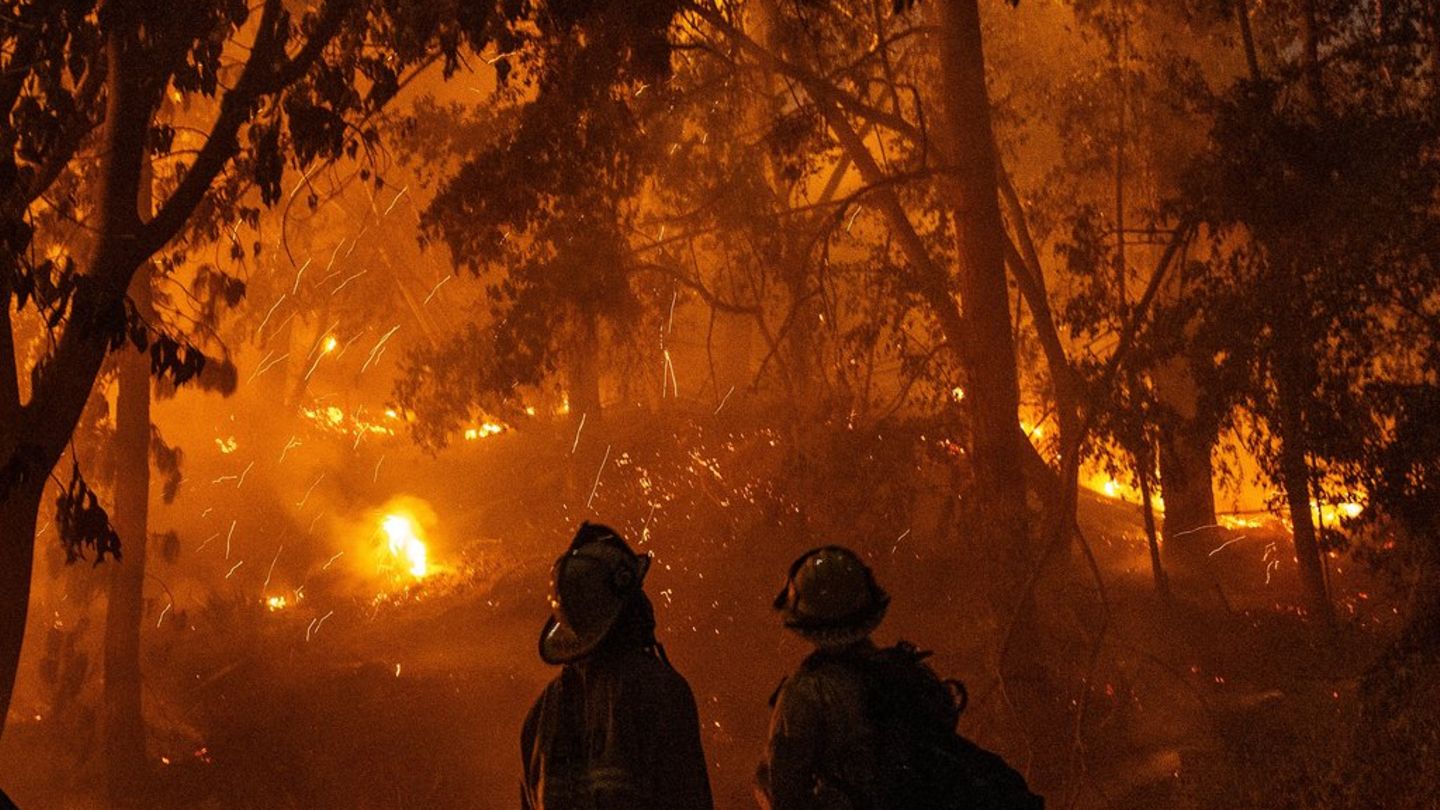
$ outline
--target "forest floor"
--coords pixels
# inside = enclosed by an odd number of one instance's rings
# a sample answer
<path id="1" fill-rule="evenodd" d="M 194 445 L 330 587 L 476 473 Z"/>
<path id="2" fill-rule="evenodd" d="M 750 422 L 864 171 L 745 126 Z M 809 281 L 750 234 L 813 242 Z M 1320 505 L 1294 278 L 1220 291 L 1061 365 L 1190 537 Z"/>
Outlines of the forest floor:
<path id="1" fill-rule="evenodd" d="M 775 441 L 732 435 L 695 442 L 682 426 L 659 442 L 612 425 L 604 447 L 507 435 L 437 460 L 416 454 L 385 461 L 408 494 L 425 498 L 452 528 L 435 553 L 450 569 L 414 586 L 377 593 L 316 576 L 313 560 L 290 572 L 271 561 L 271 574 L 307 583 L 306 599 L 284 610 L 268 611 L 255 594 L 210 589 L 147 641 L 147 711 L 152 729 L 153 789 L 136 804 L 148 807 L 514 808 L 520 771 L 519 728 L 530 703 L 554 673 L 534 653 L 545 613 L 548 566 L 583 510 L 556 504 L 555 492 L 569 492 L 657 557 L 647 588 L 656 602 L 662 643 L 696 693 L 718 809 L 753 808 L 751 781 L 768 723 L 767 697 L 806 649 L 778 625 L 769 604 L 792 557 L 818 542 L 851 542 L 866 548 L 895 603 L 878 640 L 905 638 L 934 651 L 937 670 L 965 679 L 973 699 L 961 729 L 1026 770 L 1031 752 L 989 664 L 1001 627 L 974 593 L 980 574 L 973 549 L 920 527 L 940 519 L 924 502 L 886 537 L 844 537 L 753 495 L 765 481 L 783 482 L 782 469 L 761 461 Z M 1045 582 L 1042 603 L 1071 614 L 1042 636 L 1061 661 L 1057 719 L 1073 742 L 1062 766 L 1064 786 L 1051 807 L 1267 807 L 1316 789 L 1350 742 L 1358 677 L 1399 626 L 1399 605 L 1358 566 L 1336 558 L 1331 583 L 1342 620 L 1337 635 L 1322 632 L 1297 614 L 1293 565 L 1282 526 L 1216 532 L 1206 557 L 1216 575 L 1200 597 L 1173 608 L 1156 595 L 1136 507 L 1087 493 L 1079 516 L 1104 584 L 1104 601 L 1077 553 L 1072 575 Z M 74 719 L 13 717 L 0 746 L 2 785 L 25 807 L 100 807 L 93 719 L 76 710 Z M 305 521 L 272 516 L 257 492 L 241 502 L 266 535 Z M 380 503 L 391 492 L 368 457 L 354 468 L 377 471 L 365 503 Z M 201 457 L 190 476 L 205 481 L 228 461 Z M 180 579 L 184 555 L 163 575 Z"/>

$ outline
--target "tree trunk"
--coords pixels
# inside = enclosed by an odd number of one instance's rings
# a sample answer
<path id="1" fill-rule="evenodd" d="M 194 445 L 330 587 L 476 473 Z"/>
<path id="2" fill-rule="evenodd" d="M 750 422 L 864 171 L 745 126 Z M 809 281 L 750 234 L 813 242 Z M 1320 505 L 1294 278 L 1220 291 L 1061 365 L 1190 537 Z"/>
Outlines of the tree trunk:
<path id="1" fill-rule="evenodd" d="M 1163 530 L 1167 549 L 1174 543 L 1178 552 L 1180 545 L 1196 545 L 1192 538 L 1203 536 L 1205 529 L 1216 525 L 1212 455 L 1215 439 L 1214 431 L 1207 425 L 1175 418 L 1161 425 L 1159 458 L 1161 491 L 1164 501 L 1164 517 Z"/>
<path id="2" fill-rule="evenodd" d="M 965 394 L 971 416 L 971 439 L 976 488 L 994 540 L 1021 553 L 1004 555 L 1012 559 L 1025 558 L 1025 492 L 1018 422 L 1018 381 L 1005 266 L 1005 234 L 998 203 L 995 148 L 985 76 L 978 6 L 975 0 L 939 3 L 941 80 L 945 98 L 943 135 L 952 164 L 946 172 L 960 265 L 960 286 L 966 339 L 962 349 L 968 379 Z"/>
<path id="3" fill-rule="evenodd" d="M 1026 736 L 1031 754 L 1033 784 L 1044 790 L 1060 784 L 1067 735 L 1059 719 L 1064 713 L 1062 694 L 1044 663 L 1042 637 L 1035 597 L 1038 562 L 1029 541 L 1024 460 L 1029 451 L 1018 421 L 1019 386 L 1005 261 L 1007 238 L 999 207 L 996 148 L 992 128 L 977 0 L 945 0 L 937 4 L 942 100 L 937 138 L 946 161 L 941 181 L 953 221 L 959 265 L 964 339 L 960 346 L 966 376 L 964 404 L 968 406 L 974 499 L 969 516 L 976 519 L 977 541 L 996 566 L 988 598 L 1002 619 L 1013 623 L 1000 651 L 999 669 Z M 1057 536 L 1069 536 L 1069 526 L 1057 526 Z"/>
<path id="4" fill-rule="evenodd" d="M 1298 331 L 1288 322 L 1295 315 L 1286 313 L 1279 321 L 1276 337 L 1277 353 L 1274 374 L 1277 397 L 1280 482 L 1284 490 L 1292 525 L 1294 549 L 1298 564 L 1303 603 L 1309 613 L 1327 627 L 1333 626 L 1334 617 L 1327 591 L 1317 532 L 1311 510 L 1312 477 L 1308 462 L 1303 402 L 1313 391 L 1305 382 L 1314 376 L 1305 372 L 1314 364 Z"/>
<path id="5" fill-rule="evenodd" d="M 593 426 L 599 424 L 602 416 L 602 401 L 600 389 L 598 327 L 597 316 L 590 312 L 578 311 L 575 321 L 576 327 L 569 351 L 567 390 L 570 418 L 577 423 L 584 417 L 587 424 Z M 670 374 L 668 366 L 663 373 Z"/>
<path id="6" fill-rule="evenodd" d="M 1324 106 L 1324 96 L 1322 71 L 1318 56 L 1318 47 L 1320 34 L 1316 0 L 1302 0 L 1301 16 L 1302 50 L 1302 65 L 1304 72 L 1305 86 L 1312 105 L 1318 113 Z"/>
<path id="7" fill-rule="evenodd" d="M 27 482 L 13 485 L 0 502 L 0 605 L 4 605 L 3 618 L 0 622 L 0 710 L 7 715 L 15 684 L 27 621 L 35 543 L 36 520 L 43 491 L 45 478 L 40 474 Z"/>
<path id="8" fill-rule="evenodd" d="M 116 416 L 116 436 L 112 451 L 115 455 L 117 475 L 113 522 L 122 542 L 123 558 L 109 567 L 104 657 L 103 724 L 109 798 L 113 806 L 125 805 L 141 794 L 146 766 L 146 737 L 142 709 L 140 649 L 150 490 L 149 449 L 151 434 L 149 361 L 144 353 L 126 349 L 118 357 L 119 383 Z M 132 300 L 141 313 L 150 310 L 149 273 L 137 273 L 130 287 Z"/>

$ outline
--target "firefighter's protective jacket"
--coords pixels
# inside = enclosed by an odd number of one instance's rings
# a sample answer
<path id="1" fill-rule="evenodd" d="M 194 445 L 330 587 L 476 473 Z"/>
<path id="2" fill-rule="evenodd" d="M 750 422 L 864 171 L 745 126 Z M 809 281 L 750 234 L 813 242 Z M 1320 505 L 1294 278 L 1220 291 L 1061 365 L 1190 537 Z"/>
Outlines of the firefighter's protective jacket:
<path id="1" fill-rule="evenodd" d="M 604 651 L 565 667 L 534 704 L 521 732 L 524 775 L 522 810 L 707 810 L 713 807 L 694 697 L 683 676 L 647 650 L 634 647 Z"/>
<path id="2" fill-rule="evenodd" d="M 775 695 L 767 753 L 757 772 L 759 787 L 772 810 L 844 810 L 875 806 L 877 771 L 873 731 L 866 712 L 866 684 L 852 669 L 833 662 L 802 670 L 784 681 Z"/>

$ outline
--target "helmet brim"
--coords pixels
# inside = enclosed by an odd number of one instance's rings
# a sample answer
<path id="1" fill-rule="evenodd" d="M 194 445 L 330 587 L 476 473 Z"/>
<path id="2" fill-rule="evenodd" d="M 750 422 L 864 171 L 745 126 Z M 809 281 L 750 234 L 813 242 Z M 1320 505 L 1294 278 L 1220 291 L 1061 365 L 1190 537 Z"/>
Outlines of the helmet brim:
<path id="1" fill-rule="evenodd" d="M 595 651 L 608 637 L 624 611 L 627 602 L 618 600 L 603 621 L 597 623 L 594 628 L 583 634 L 561 623 L 553 614 L 546 619 L 539 637 L 539 654 L 543 662 L 550 665 L 564 665 L 583 659 Z M 636 575 L 635 592 L 639 594 L 653 558 L 647 554 L 637 555 L 638 571 Z"/>
<path id="2" fill-rule="evenodd" d="M 784 626 L 809 641 L 821 646 L 842 646 L 859 640 L 869 635 L 881 624 L 887 613 L 890 601 L 889 596 L 882 593 L 866 610 L 841 620 L 819 621 L 796 615 L 792 609 L 785 609 L 781 618 Z"/>

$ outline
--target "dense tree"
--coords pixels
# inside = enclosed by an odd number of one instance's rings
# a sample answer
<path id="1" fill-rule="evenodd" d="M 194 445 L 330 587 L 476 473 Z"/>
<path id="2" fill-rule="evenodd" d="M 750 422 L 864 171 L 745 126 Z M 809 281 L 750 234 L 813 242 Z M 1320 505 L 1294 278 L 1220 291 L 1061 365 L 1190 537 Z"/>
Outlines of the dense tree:
<path id="1" fill-rule="evenodd" d="M 198 3 L 180 9 L 142 2 L 58 3 L 37 1 L 7 8 L 0 107 L 7 112 L 0 134 L 8 144 L 0 174 L 4 236 L 0 338 L 0 553 L 3 557 L 0 599 L 8 608 L 0 634 L 0 709 L 9 704 L 25 621 L 36 515 L 49 471 L 62 456 L 106 354 L 128 343 L 150 352 L 151 370 L 181 384 L 200 372 L 204 356 L 180 335 L 156 334 L 125 295 L 138 271 L 154 258 L 174 264 L 171 242 L 192 232 L 214 233 L 238 219 L 254 221 L 255 201 L 242 193 L 253 186 L 261 204 L 276 202 L 286 162 L 301 166 L 358 149 L 366 130 L 354 127 L 393 96 L 402 72 L 439 51 L 452 71 L 463 47 L 480 47 L 504 31 L 498 6 L 329 1 L 295 18 L 280 0 L 266 1 L 255 15 L 244 3 Z M 82 169 L 79 159 L 92 145 L 96 159 L 61 205 L 93 207 L 94 246 L 86 256 L 38 259 L 31 251 L 31 213 L 61 176 Z M 114 530 L 77 469 L 59 503 L 62 535 L 77 556 L 87 550 L 98 559 L 119 552 Z M 156 115 L 167 98 L 214 99 L 214 117 L 192 150 L 174 149 L 175 135 Z M 41 312 L 55 332 L 51 350 L 32 369 L 16 367 L 10 303 Z M 152 150 L 168 162 L 173 183 L 149 220 L 137 208 L 143 169 Z"/>

